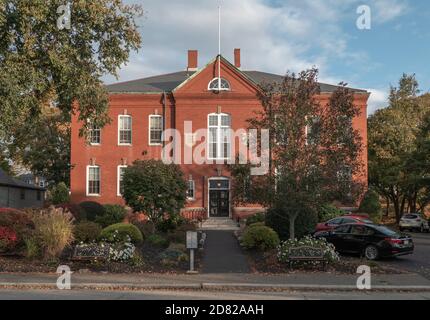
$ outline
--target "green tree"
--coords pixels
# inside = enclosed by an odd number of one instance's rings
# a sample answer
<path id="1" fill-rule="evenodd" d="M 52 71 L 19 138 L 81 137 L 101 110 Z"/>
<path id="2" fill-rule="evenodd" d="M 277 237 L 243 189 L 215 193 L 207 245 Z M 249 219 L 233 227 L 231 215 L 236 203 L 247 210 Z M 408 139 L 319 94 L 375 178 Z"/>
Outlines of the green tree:
<path id="1" fill-rule="evenodd" d="M 70 184 L 70 126 L 64 119 L 62 115 L 57 112 L 53 114 L 46 114 L 34 120 L 31 125 L 25 123 L 15 130 L 13 142 L 8 145 L 9 153 L 14 162 L 20 164 L 31 171 L 35 175 L 42 176 L 51 184 L 57 184 L 64 182 L 68 187 Z"/>
<path id="2" fill-rule="evenodd" d="M 141 40 L 135 18 L 142 13 L 141 7 L 134 5 L 125 5 L 121 0 L 71 1 L 70 28 L 59 28 L 58 22 L 66 12 L 59 10 L 67 2 L 62 0 L 36 0 L 32 1 L 10 0 L 0 0 L 0 141 L 8 146 L 19 144 L 21 151 L 26 150 L 26 142 L 31 150 L 31 155 L 15 154 L 17 158 L 22 157 L 34 171 L 49 175 L 54 171 L 52 180 L 56 182 L 68 180 L 64 177 L 65 167 L 68 162 L 62 155 L 67 152 L 68 144 L 65 140 L 58 157 L 58 152 L 49 153 L 55 149 L 38 148 L 44 144 L 34 145 L 34 130 L 30 130 L 33 124 L 44 124 L 44 110 L 48 107 L 52 107 L 59 111 L 64 125 L 69 125 L 72 112 L 77 112 L 82 123 L 81 134 L 85 134 L 89 125 L 93 123 L 101 127 L 110 121 L 107 111 L 108 103 L 108 96 L 101 79 L 106 74 L 116 75 L 121 65 L 127 62 L 131 51 L 140 48 Z M 56 162 L 47 168 L 41 165 L 45 160 L 47 154 Z"/>
<path id="3" fill-rule="evenodd" d="M 235 180 L 235 201 L 241 201 L 243 197 L 241 186 L 246 185 L 246 180 L 250 180 L 251 193 L 255 201 L 276 209 L 271 211 L 272 216 L 270 220 L 289 228 L 288 233 L 291 238 L 295 238 L 296 217 L 309 212 L 317 212 L 319 204 L 337 200 L 353 202 L 363 187 L 353 182 L 352 177 L 361 173 L 362 167 L 360 162 L 361 138 L 358 132 L 352 127 L 352 119 L 359 115 L 360 111 L 353 103 L 353 94 L 342 83 L 332 95 L 327 105 L 322 107 L 315 97 L 319 92 L 319 85 L 317 81 L 318 70 L 312 69 L 297 74 L 288 74 L 281 84 L 275 83 L 262 86 L 260 94 L 263 109 L 254 118 L 249 120 L 249 128 L 270 129 L 269 147 L 271 156 L 269 174 L 265 176 L 249 176 L 249 165 L 235 165 L 230 169 Z"/>
<path id="4" fill-rule="evenodd" d="M 54 205 L 65 204 L 69 202 L 70 198 L 69 194 L 69 190 L 67 186 L 63 181 L 52 188 L 51 193 L 52 202 Z"/>
<path id="5" fill-rule="evenodd" d="M 389 100 L 390 104 L 387 108 L 379 110 L 368 119 L 369 178 L 369 182 L 376 191 L 387 200 L 387 205 L 393 204 L 397 222 L 399 222 L 403 213 L 409 211 L 413 212 L 424 207 L 418 208 L 419 199 L 423 200 L 422 205 L 426 205 L 429 201 L 425 201 L 427 190 L 423 163 L 417 160 L 425 155 L 425 134 L 424 119 L 430 111 L 430 95 L 418 96 L 417 82 L 414 75 L 403 75 L 399 82 L 399 88 L 391 88 Z M 418 149 L 419 136 L 423 136 L 421 153 Z"/>
<path id="6" fill-rule="evenodd" d="M 371 190 L 367 191 L 361 203 L 360 202 L 359 211 L 362 213 L 367 213 L 374 222 L 379 222 L 380 220 L 382 211 L 379 196 L 375 191 Z"/>
<path id="7" fill-rule="evenodd" d="M 176 165 L 165 165 L 162 161 L 154 160 L 137 160 L 125 170 L 123 181 L 124 187 L 123 197 L 128 205 L 136 212 L 141 212 L 146 214 L 151 222 L 156 226 L 166 218 L 173 218 L 177 216 L 185 205 L 186 197 L 186 184 L 181 169 Z"/>

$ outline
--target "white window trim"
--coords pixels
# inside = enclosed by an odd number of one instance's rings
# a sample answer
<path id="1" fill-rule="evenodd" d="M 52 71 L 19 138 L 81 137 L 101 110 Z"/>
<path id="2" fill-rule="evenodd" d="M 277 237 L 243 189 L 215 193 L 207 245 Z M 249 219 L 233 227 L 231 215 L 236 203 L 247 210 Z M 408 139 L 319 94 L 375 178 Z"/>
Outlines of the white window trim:
<path id="1" fill-rule="evenodd" d="M 86 169 L 86 196 L 89 197 L 100 197 L 101 195 L 101 187 L 102 189 L 101 180 L 101 167 L 97 165 L 88 165 Z M 99 168 L 99 175 L 100 189 L 100 193 L 98 194 L 90 194 L 89 191 L 89 169 L 92 168 Z"/>
<path id="2" fill-rule="evenodd" d="M 118 145 L 121 146 L 132 146 L 133 138 L 133 119 L 131 115 L 118 115 L 118 129 L 117 133 L 118 139 Z M 120 125 L 120 119 L 122 118 L 130 118 L 131 120 L 130 125 L 131 123 L 131 143 L 121 143 L 120 140 L 120 130 L 121 132 Z"/>
<path id="3" fill-rule="evenodd" d="M 187 183 L 187 188 L 188 190 L 188 185 L 191 181 L 192 182 L 193 188 L 193 197 L 188 197 L 187 195 L 187 200 L 190 201 L 195 201 L 196 199 L 196 192 L 195 185 L 196 187 L 195 180 L 188 180 L 187 182 L 188 184 Z"/>
<path id="4" fill-rule="evenodd" d="M 230 147 L 229 157 L 222 157 L 224 158 L 219 157 L 221 149 L 222 144 L 221 141 L 221 129 L 223 128 L 227 128 L 231 130 L 231 126 L 232 118 L 230 114 L 222 113 L 210 113 L 212 114 L 208 114 L 207 121 L 207 140 L 206 144 L 207 148 L 207 158 L 208 160 L 219 161 L 227 161 L 231 159 L 232 155 L 232 145 L 231 136 L 230 134 L 230 139 L 229 143 Z M 217 129 L 217 157 L 210 157 L 210 128 L 218 128 Z M 230 119 L 230 125 L 229 127 L 225 126 L 222 126 L 221 123 L 222 116 L 228 116 Z M 217 116 L 218 118 L 218 124 L 216 127 L 214 126 L 210 126 L 210 117 L 212 116 Z M 231 131 L 230 132 L 231 135 Z"/>
<path id="5" fill-rule="evenodd" d="M 148 142 L 149 146 L 160 146 L 162 145 L 162 141 L 161 143 L 152 143 L 151 140 L 151 119 L 154 118 L 161 118 L 162 130 L 163 130 L 164 124 L 164 120 L 163 116 L 159 115 L 151 114 L 153 115 L 149 115 L 148 120 Z M 162 135 L 161 140 L 163 140 L 163 133 L 162 131 Z"/>
<path id="6" fill-rule="evenodd" d="M 102 137 L 101 133 L 101 129 L 98 129 L 100 134 L 100 142 L 98 143 L 94 143 L 90 141 L 90 145 L 93 146 L 101 146 Z M 90 129 L 91 131 L 94 129 Z"/>
<path id="7" fill-rule="evenodd" d="M 228 86 L 228 88 L 212 88 L 210 87 L 213 82 L 219 80 L 219 77 L 217 77 L 213 79 L 208 83 L 208 91 L 231 91 L 231 86 L 230 82 L 226 79 L 221 77 L 221 81 L 223 80 L 227 82 Z"/>
<path id="8" fill-rule="evenodd" d="M 119 165 L 117 168 L 117 195 L 118 197 L 122 197 L 123 196 L 120 191 L 120 171 L 122 168 L 126 168 L 129 166 L 125 165 Z"/>

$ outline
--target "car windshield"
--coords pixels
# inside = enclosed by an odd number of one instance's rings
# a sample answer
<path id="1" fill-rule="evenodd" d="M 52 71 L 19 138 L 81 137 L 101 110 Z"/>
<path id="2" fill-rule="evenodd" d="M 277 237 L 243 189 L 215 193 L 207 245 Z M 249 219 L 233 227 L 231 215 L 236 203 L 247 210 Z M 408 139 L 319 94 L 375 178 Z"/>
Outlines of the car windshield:
<path id="1" fill-rule="evenodd" d="M 405 215 L 404 218 L 409 219 L 416 219 L 419 217 L 417 215 L 409 214 L 410 215 Z"/>
<path id="2" fill-rule="evenodd" d="M 387 236 L 394 237 L 399 237 L 400 235 L 400 234 L 392 230 L 387 227 L 383 226 L 376 226 L 375 229 L 381 233 Z"/>

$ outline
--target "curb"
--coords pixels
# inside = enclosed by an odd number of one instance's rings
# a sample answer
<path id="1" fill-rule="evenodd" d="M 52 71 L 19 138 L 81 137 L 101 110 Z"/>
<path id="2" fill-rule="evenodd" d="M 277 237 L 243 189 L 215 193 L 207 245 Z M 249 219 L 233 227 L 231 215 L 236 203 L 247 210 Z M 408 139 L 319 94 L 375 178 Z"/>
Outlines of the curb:
<path id="1" fill-rule="evenodd" d="M 183 284 L 165 284 L 161 285 L 155 284 L 141 284 L 119 283 L 115 284 L 103 283 L 79 283 L 72 286 L 72 290 L 84 290 L 129 291 L 171 290 L 193 290 L 216 291 L 295 291 L 312 291 L 363 292 L 430 292 L 430 286 L 373 286 L 371 290 L 359 290 L 356 286 L 346 285 L 328 285 L 278 284 L 263 284 L 241 283 L 205 283 Z M 27 289 L 38 290 L 59 290 L 56 284 L 50 283 L 3 283 L 0 283 L 0 289 L 8 289 L 23 290 Z"/>
<path id="2" fill-rule="evenodd" d="M 141 284 L 119 283 L 115 284 L 103 283 L 81 283 L 77 284 L 72 284 L 72 290 L 112 290 L 125 291 L 129 290 L 132 291 L 139 290 L 143 291 L 148 290 L 202 290 L 202 285 L 198 283 L 192 284 L 165 284 L 161 285 L 155 284 Z M 19 290 L 24 289 L 36 289 L 59 290 L 56 284 L 50 283 L 0 283 L 0 289 L 15 289 Z"/>
<path id="3" fill-rule="evenodd" d="M 315 285 L 293 284 L 262 284 L 240 283 L 202 283 L 202 290 L 252 290 L 275 291 L 351 291 L 364 292 L 369 291 L 392 292 L 404 291 L 413 292 L 430 292 L 430 286 L 372 286 L 371 290 L 359 290 L 356 286 L 348 285 Z"/>

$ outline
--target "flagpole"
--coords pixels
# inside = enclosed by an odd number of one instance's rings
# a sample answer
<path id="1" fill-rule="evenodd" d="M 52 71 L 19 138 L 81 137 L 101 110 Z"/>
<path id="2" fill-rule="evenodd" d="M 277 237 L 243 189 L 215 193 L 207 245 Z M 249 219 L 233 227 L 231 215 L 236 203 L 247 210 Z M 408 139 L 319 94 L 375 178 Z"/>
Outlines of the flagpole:
<path id="1" fill-rule="evenodd" d="M 219 46 L 218 63 L 218 88 L 220 92 L 221 90 L 221 6 L 220 4 L 218 8 L 219 14 L 218 29 L 219 33 L 219 37 L 218 42 Z"/>

